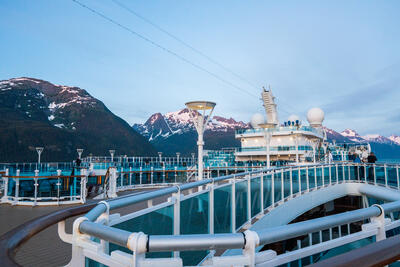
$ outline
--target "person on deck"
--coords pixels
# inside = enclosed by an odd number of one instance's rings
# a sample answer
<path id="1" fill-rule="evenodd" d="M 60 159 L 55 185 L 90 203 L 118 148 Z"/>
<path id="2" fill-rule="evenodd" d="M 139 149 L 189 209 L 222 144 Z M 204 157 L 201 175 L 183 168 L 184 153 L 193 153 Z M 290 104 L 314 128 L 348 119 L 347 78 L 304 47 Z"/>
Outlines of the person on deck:
<path id="1" fill-rule="evenodd" d="M 367 162 L 370 164 L 375 164 L 375 163 L 377 160 L 377 158 L 373 152 L 372 152 L 368 155 L 367 160 Z M 374 170 L 373 166 L 370 166 L 369 169 L 368 174 L 368 178 L 370 179 L 374 179 Z"/>

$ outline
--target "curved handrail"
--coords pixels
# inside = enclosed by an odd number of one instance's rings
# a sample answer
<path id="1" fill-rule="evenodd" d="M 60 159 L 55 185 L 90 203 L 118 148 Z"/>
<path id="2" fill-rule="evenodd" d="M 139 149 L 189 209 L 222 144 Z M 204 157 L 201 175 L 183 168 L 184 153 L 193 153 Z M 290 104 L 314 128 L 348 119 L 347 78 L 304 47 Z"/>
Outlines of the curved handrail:
<path id="1" fill-rule="evenodd" d="M 57 211 L 35 219 L 33 219 L 21 225 L 6 233 L 0 237 L 0 258 L 1 266 L 7 267 L 16 266 L 20 266 L 14 259 L 16 252 L 18 248 L 32 237 L 40 232 L 53 225 L 68 218 L 80 215 L 86 213 L 96 205 L 96 203 L 92 203 L 74 207 L 72 207 Z"/>
<path id="2" fill-rule="evenodd" d="M 325 260 L 316 263 L 310 266 L 317 267 L 324 267 L 328 266 L 333 267 L 360 266 L 386 266 L 400 259 L 400 236 L 397 235 L 381 241 L 366 245 L 366 246 L 356 249 L 350 251 Z"/>

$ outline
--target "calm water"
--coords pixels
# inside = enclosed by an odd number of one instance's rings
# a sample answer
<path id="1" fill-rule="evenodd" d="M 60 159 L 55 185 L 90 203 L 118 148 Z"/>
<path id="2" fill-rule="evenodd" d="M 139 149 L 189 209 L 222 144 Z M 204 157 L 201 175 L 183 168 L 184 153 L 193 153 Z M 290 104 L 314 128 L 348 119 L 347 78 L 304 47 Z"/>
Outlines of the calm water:
<path id="1" fill-rule="evenodd" d="M 380 159 L 379 158 L 378 163 L 400 163 L 400 159 Z"/>

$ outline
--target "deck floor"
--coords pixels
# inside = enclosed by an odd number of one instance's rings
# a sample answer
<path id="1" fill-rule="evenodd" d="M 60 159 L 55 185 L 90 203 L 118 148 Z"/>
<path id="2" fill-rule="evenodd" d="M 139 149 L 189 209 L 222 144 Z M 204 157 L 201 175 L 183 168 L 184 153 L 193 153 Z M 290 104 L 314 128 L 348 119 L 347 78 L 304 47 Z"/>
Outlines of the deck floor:
<path id="1" fill-rule="evenodd" d="M 17 251 L 16 257 L 16 261 L 23 266 L 60 266 L 65 265 L 70 261 L 71 255 L 71 245 L 63 242 L 58 236 L 57 229 L 57 225 L 53 225 L 30 239 Z M 73 206 L 74 205 L 62 206 L 34 207 L 18 206 L 12 206 L 8 204 L 0 204 L 0 236 L 21 224 L 25 222 L 64 208 Z M 114 211 L 121 214 L 121 215 L 142 209 L 146 206 L 146 203 L 139 203 Z M 66 228 L 68 233 L 71 233 L 72 225 L 74 218 L 69 218 L 66 223 Z M 126 195 L 130 193 L 135 194 L 143 193 L 144 190 L 138 190 L 134 191 L 125 191 L 118 195 Z M 166 199 L 164 198 L 160 198 L 155 200 L 154 204 L 160 203 Z M 88 203 L 94 201 L 89 199 Z"/>

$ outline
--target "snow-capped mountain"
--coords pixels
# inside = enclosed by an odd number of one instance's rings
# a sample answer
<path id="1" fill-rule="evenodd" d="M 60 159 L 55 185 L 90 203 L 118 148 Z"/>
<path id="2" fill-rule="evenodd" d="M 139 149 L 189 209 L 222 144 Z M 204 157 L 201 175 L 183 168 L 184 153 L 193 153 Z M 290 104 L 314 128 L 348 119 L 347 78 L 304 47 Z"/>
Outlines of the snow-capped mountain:
<path id="1" fill-rule="evenodd" d="M 189 132 L 196 131 L 191 119 L 187 108 L 173 112 L 169 112 L 164 115 L 160 113 L 156 113 L 150 116 L 148 120 L 143 124 L 134 124 L 132 127 L 144 136 L 148 138 L 149 141 L 153 141 L 158 138 L 167 138 L 173 135 L 178 135 Z M 227 119 L 219 116 L 214 116 L 208 123 L 206 131 L 217 132 L 232 132 L 238 128 L 248 128 L 249 125 L 241 121 L 237 121 L 232 118 Z"/>
<path id="2" fill-rule="evenodd" d="M 400 136 L 396 135 L 391 135 L 389 138 L 391 141 L 399 145 L 400 145 Z"/>
<path id="3" fill-rule="evenodd" d="M 390 144 L 395 143 L 392 140 L 384 136 L 377 134 L 369 134 L 361 137 L 368 142 L 374 142 L 384 144 Z"/>
<path id="4" fill-rule="evenodd" d="M 123 120 L 115 115 L 99 100 L 90 95 L 86 90 L 80 88 L 53 84 L 49 82 L 33 78 L 23 77 L 0 81 L 0 161 L 23 161 L 36 159 L 35 146 L 44 146 L 43 160 L 59 160 L 63 161 L 73 159 L 76 155 L 77 147 L 85 149 L 84 154 L 92 153 L 96 155 L 106 155 L 109 149 L 115 149 L 122 154 L 145 154 L 152 155 L 157 154 L 151 144 L 135 131 Z"/>
<path id="5" fill-rule="evenodd" d="M 343 136 L 347 138 L 351 141 L 356 142 L 362 142 L 366 140 L 358 134 L 355 130 L 350 129 L 346 129 L 340 133 Z"/>

